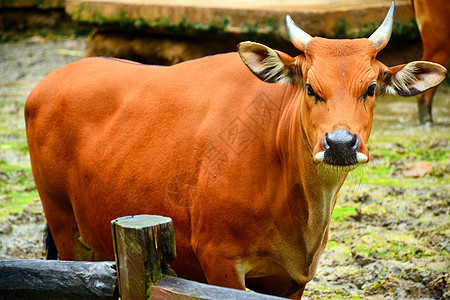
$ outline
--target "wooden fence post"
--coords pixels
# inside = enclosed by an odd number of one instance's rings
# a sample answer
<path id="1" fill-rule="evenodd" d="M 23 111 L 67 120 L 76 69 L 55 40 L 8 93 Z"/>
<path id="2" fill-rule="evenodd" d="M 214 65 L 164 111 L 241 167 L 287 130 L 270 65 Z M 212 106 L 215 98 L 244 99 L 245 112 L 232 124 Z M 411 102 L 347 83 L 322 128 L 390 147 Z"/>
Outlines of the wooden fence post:
<path id="1" fill-rule="evenodd" d="M 121 298 L 125 300 L 132 299 L 144 299 L 148 298 L 152 285 L 162 278 L 163 273 L 174 274 L 168 265 L 168 263 L 176 259 L 174 228 L 171 219 L 167 217 L 148 215 L 137 215 L 129 217 L 123 217 L 113 220 L 111 223 L 116 264 L 119 286 L 119 291 Z"/>

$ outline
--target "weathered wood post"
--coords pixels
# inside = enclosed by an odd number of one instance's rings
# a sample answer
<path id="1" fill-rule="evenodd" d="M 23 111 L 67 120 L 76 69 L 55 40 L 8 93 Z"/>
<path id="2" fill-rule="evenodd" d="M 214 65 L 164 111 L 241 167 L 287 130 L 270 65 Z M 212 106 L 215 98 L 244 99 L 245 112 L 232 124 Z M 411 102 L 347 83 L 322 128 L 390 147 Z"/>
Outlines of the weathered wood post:
<path id="1" fill-rule="evenodd" d="M 168 265 L 169 262 L 175 260 L 176 256 L 174 230 L 171 218 L 151 215 L 137 215 L 118 218 L 111 222 L 114 248 L 118 278 L 119 286 L 119 292 L 122 299 L 144 299 L 148 298 L 152 285 L 162 278 L 163 274 L 174 274 Z"/>

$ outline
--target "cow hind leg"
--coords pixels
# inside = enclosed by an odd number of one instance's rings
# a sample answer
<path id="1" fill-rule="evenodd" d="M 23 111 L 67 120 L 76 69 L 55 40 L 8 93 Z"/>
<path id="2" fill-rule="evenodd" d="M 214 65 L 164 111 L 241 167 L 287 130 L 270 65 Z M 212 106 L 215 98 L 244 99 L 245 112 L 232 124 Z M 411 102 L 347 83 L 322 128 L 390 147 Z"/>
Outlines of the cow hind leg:
<path id="1" fill-rule="evenodd" d="M 418 104 L 419 120 L 421 124 L 433 123 L 432 116 L 432 102 L 437 89 L 437 87 L 435 87 L 423 93 L 418 96 Z"/>
<path id="2" fill-rule="evenodd" d="M 432 104 L 434 96 L 438 88 L 436 87 L 430 89 L 424 93 L 418 95 L 418 102 L 419 120 L 421 124 L 431 123 L 433 122 L 432 117 Z M 448 54 L 444 51 L 435 50 L 435 51 L 424 48 L 424 54 L 422 60 L 434 62 L 442 65 L 446 66 L 448 59 Z"/>
<path id="3" fill-rule="evenodd" d="M 48 225 L 47 223 L 44 232 L 44 241 L 46 252 L 46 259 L 49 260 L 57 260 L 58 258 L 58 252 L 55 244 L 50 230 Z"/>
<path id="4" fill-rule="evenodd" d="M 47 257 L 49 259 L 55 259 L 59 256 L 60 260 L 85 260 L 90 261 L 94 259 L 92 251 L 84 242 L 80 235 L 75 217 L 70 202 L 67 198 L 59 197 L 51 197 L 46 194 L 41 192 L 40 194 L 48 226 L 46 237 Z"/>

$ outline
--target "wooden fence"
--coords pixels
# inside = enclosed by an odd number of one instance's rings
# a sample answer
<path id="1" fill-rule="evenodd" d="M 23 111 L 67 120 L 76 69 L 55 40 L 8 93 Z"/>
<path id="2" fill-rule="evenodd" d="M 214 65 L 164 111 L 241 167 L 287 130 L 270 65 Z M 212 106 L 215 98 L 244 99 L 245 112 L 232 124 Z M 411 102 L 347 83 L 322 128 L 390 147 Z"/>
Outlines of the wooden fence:
<path id="1" fill-rule="evenodd" d="M 0 299 L 116 299 L 120 298 L 124 300 L 131 299 L 221 299 L 274 300 L 282 298 L 204 284 L 175 277 L 175 273 L 170 268 L 169 263 L 176 259 L 175 246 L 175 237 L 171 219 L 166 217 L 145 215 L 119 218 L 111 222 L 115 257 L 115 262 L 93 262 L 5 259 L 0 259 Z"/>

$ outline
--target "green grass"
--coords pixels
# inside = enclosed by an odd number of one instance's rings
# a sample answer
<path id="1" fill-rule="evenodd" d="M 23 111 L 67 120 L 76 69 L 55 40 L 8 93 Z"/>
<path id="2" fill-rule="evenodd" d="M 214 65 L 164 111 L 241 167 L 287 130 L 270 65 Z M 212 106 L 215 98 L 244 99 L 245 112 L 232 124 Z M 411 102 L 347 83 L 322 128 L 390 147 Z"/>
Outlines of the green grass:
<path id="1" fill-rule="evenodd" d="M 414 187 L 427 186 L 431 187 L 442 186 L 446 184 L 450 184 L 450 179 L 448 175 L 441 173 L 445 173 L 445 171 L 440 170 L 438 166 L 440 164 L 444 166 L 449 163 L 449 158 L 445 157 L 438 160 L 434 159 L 431 160 L 435 166 L 432 175 L 427 175 L 422 178 L 406 178 L 400 175 L 394 177 L 390 175 L 394 170 L 394 166 L 383 165 L 377 167 L 370 164 L 361 171 L 355 171 L 350 173 L 344 185 L 348 187 L 352 186 L 356 187 L 359 185 L 367 185 L 387 187 L 393 186 L 396 187 Z M 418 159 L 414 161 L 425 161 L 425 159 Z M 448 156 L 448 154 L 444 155 Z"/>
<path id="2" fill-rule="evenodd" d="M 332 221 L 337 222 L 343 221 L 344 220 L 350 216 L 356 214 L 356 207 L 342 207 L 336 206 L 333 211 L 332 216 Z"/>
<path id="3" fill-rule="evenodd" d="M 0 217 L 4 217 L 11 213 L 19 213 L 31 202 L 37 198 L 39 198 L 33 179 L 31 169 L 29 162 L 20 160 L 17 162 L 11 163 L 7 163 L 3 160 L 0 160 Z M 0 150 L 7 151 L 6 147 L 2 143 Z M 12 144 L 10 148 L 16 148 Z"/>
<path id="4" fill-rule="evenodd" d="M 21 161 L 14 163 L 7 163 L 3 161 L 0 160 L 0 173 L 4 173 L 2 174 L 16 172 L 20 171 L 29 172 L 30 175 L 31 173 L 31 166 L 29 162 L 25 161 Z"/>
<path id="5" fill-rule="evenodd" d="M 410 261 L 415 258 L 434 257 L 442 255 L 442 253 L 434 251 L 428 248 L 422 247 L 419 245 L 415 245 L 415 243 L 407 242 L 403 242 L 399 240 L 394 242 L 392 241 L 383 241 L 363 243 L 359 243 L 352 249 L 353 253 L 366 254 L 375 254 L 379 256 L 385 260 L 395 260 L 399 261 L 406 262 Z"/>
<path id="6" fill-rule="evenodd" d="M 314 284 L 310 283 L 304 293 L 305 298 L 308 297 L 315 297 L 312 299 L 315 299 L 316 292 L 320 292 L 320 298 L 316 298 L 319 299 L 338 299 L 336 300 L 345 299 L 351 299 L 358 300 L 362 298 L 358 295 L 351 294 L 347 291 L 326 286 L 317 284 Z"/>
<path id="7" fill-rule="evenodd" d="M 28 146 L 26 140 L 21 139 L 16 141 L 14 140 L 7 141 L 0 144 L 0 150 L 7 151 L 19 151 L 25 154 L 28 154 Z"/>
<path id="8" fill-rule="evenodd" d="M 8 194 L 5 199 L 0 199 L 0 217 L 4 217 L 12 213 L 21 213 L 25 207 L 39 197 L 37 190 L 33 190 L 31 191 L 17 192 L 13 192 Z"/>

